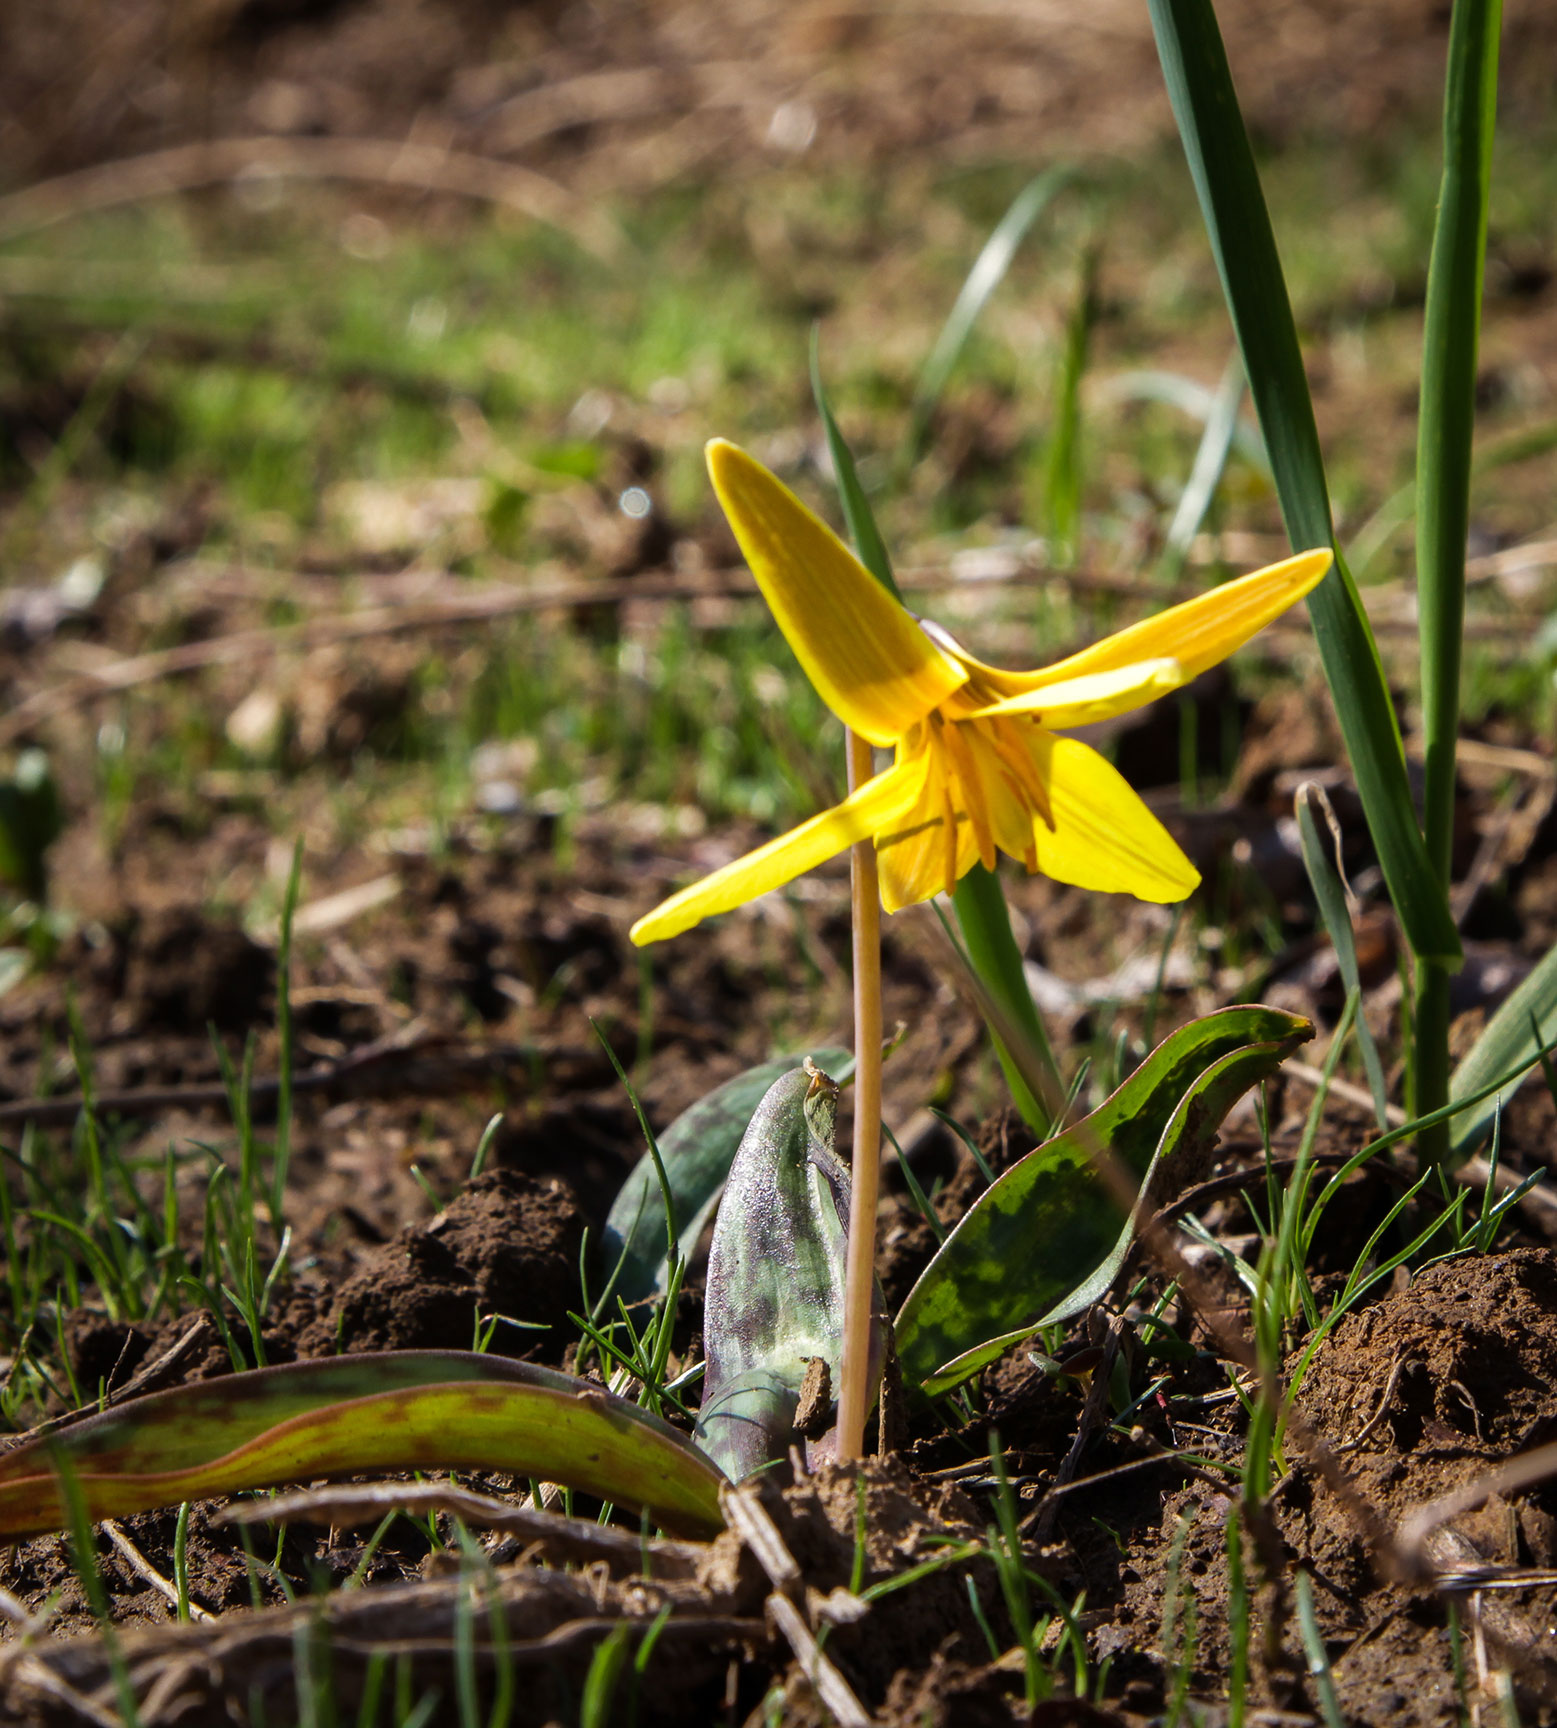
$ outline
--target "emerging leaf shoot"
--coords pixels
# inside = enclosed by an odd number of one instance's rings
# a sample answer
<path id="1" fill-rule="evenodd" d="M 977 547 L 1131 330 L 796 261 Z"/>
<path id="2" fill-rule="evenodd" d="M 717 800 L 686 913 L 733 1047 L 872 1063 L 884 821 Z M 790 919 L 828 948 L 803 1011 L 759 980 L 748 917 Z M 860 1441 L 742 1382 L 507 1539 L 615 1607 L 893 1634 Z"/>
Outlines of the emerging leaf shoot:
<path id="1" fill-rule="evenodd" d="M 802 1388 L 809 1390 L 804 1427 L 814 1434 L 824 1425 L 820 1386 L 836 1383 L 843 1336 L 845 1260 L 850 1176 L 833 1148 L 839 1086 L 810 1061 L 774 1082 L 755 1112 L 735 1158 L 715 1225 L 708 1269 L 705 1315 L 706 1376 L 697 1439 L 705 1451 L 734 1481 L 783 1456 L 796 1436 Z M 826 1434 L 809 1448 L 811 1458 L 827 1454 Z"/>

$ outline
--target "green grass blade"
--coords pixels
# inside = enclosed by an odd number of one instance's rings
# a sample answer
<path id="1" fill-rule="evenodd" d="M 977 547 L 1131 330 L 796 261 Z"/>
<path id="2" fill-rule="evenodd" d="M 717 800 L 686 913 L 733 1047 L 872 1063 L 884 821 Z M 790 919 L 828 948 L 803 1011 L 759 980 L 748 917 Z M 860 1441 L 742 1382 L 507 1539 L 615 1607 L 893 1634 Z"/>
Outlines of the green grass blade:
<path id="1" fill-rule="evenodd" d="M 1301 1634 L 1309 1672 L 1314 1684 L 1326 1728 L 1346 1728 L 1346 1720 L 1339 1707 L 1330 1662 L 1319 1626 L 1313 1598 L 1311 1581 L 1307 1572 L 1298 1570 L 1296 1589 Z"/>
<path id="2" fill-rule="evenodd" d="M 276 1019 L 279 1046 L 277 1108 L 270 1196 L 270 1214 L 273 1231 L 279 1239 L 284 1227 L 285 1188 L 290 1164 L 292 1121 L 293 1060 L 291 980 L 294 921 L 300 894 L 303 844 L 301 838 L 295 843 L 282 909 L 276 973 L 277 1008 Z"/>
<path id="3" fill-rule="evenodd" d="M 1334 544 L 1331 513 L 1318 434 L 1287 290 L 1260 182 L 1210 0 L 1148 0 L 1164 74 L 1267 445 L 1289 538 L 1296 549 Z M 1374 639 L 1350 573 L 1338 551 L 1335 567 L 1309 598 L 1311 619 L 1380 863 L 1414 954 L 1453 963 L 1462 955 L 1459 938 L 1413 811 L 1398 725 Z"/>
<path id="4" fill-rule="evenodd" d="M 1226 367 L 1206 418 L 1203 432 L 1187 481 L 1167 532 L 1159 570 L 1166 579 L 1177 576 L 1212 505 L 1234 444 L 1245 383 L 1240 359 L 1235 355 Z"/>
<path id="5" fill-rule="evenodd" d="M 1046 457 L 1044 503 L 1050 562 L 1058 565 L 1071 564 L 1078 554 L 1081 527 L 1082 461 L 1081 384 L 1090 355 L 1092 329 L 1097 317 L 1098 254 L 1092 249 L 1083 262 L 1079 291 L 1069 318 L 1055 392 L 1054 419 Z"/>
<path id="6" fill-rule="evenodd" d="M 832 412 L 821 377 L 818 331 L 813 329 L 810 357 L 810 369 L 814 400 L 821 418 L 847 527 L 861 562 L 900 602 L 902 597 L 895 581 L 888 552 L 858 475 L 852 453 Z"/>
<path id="7" fill-rule="evenodd" d="M 1156 369 L 1142 369 L 1115 374 L 1099 390 L 1100 397 L 1109 403 L 1154 402 L 1173 409 L 1205 427 L 1216 410 L 1218 392 L 1185 375 Z M 1235 422 L 1231 439 L 1232 449 L 1261 476 L 1269 481 L 1273 478 L 1263 436 L 1259 429 L 1240 416 Z"/>
<path id="8" fill-rule="evenodd" d="M 608 1728 L 615 1719 L 613 1705 L 621 1673 L 626 1663 L 631 1626 L 627 1621 L 619 1621 L 595 1648 L 584 1682 L 579 1718 L 580 1728 Z"/>
<path id="9" fill-rule="evenodd" d="M 1475 417 L 1475 389 L 1495 114 L 1501 0 L 1455 0 L 1451 23 L 1445 101 L 1443 174 L 1427 284 L 1416 477 L 1418 586 L 1425 769 L 1424 833 L 1428 854 L 1446 894 L 1451 873 L 1471 465 Z M 1418 971 L 1414 1025 L 1413 1106 L 1419 1114 L 1437 1108 L 1448 1096 L 1449 979 L 1445 968 L 1428 962 Z M 1449 1132 L 1442 1126 L 1419 1145 L 1419 1155 L 1437 1162 L 1448 1154 Z"/>
<path id="10" fill-rule="evenodd" d="M 931 420 L 963 350 L 987 302 L 1004 279 L 1025 237 L 1058 191 L 1071 179 L 1073 170 L 1066 166 L 1056 166 L 1039 173 L 1019 192 L 989 236 L 966 279 L 926 361 L 915 388 L 905 459 L 910 465 L 920 457 Z"/>

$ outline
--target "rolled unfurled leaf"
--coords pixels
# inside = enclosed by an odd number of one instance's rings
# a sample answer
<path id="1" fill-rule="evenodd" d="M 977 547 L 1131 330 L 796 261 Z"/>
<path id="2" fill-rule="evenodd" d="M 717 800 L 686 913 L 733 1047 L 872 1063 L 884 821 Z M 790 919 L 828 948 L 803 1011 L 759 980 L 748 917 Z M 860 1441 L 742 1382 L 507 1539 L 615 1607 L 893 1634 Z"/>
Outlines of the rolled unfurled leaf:
<path id="1" fill-rule="evenodd" d="M 704 1330 L 707 1367 L 697 1437 L 705 1452 L 735 1481 L 784 1454 L 797 1435 L 796 1416 L 809 1373 L 813 1390 L 825 1379 L 835 1384 L 842 1348 L 849 1175 L 833 1149 L 838 1085 L 810 1062 L 776 1080 L 757 1108 L 736 1155 L 716 1220 L 708 1267 Z M 811 1452 L 826 1454 L 825 1433 Z M 821 1424 L 808 1418 L 805 1431 L 815 1433 Z"/>
<path id="2" fill-rule="evenodd" d="M 712 1213 L 751 1115 L 775 1080 L 799 1066 L 803 1058 L 793 1054 L 750 1068 L 689 1106 L 657 1139 L 682 1251 L 689 1253 Z M 617 1195 L 604 1228 L 597 1258 L 603 1280 L 617 1274 L 613 1293 L 630 1305 L 664 1293 L 668 1282 L 664 1200 L 653 1158 L 646 1151 Z M 816 1060 L 833 1073 L 851 1057 L 846 1049 L 828 1047 L 813 1052 Z"/>

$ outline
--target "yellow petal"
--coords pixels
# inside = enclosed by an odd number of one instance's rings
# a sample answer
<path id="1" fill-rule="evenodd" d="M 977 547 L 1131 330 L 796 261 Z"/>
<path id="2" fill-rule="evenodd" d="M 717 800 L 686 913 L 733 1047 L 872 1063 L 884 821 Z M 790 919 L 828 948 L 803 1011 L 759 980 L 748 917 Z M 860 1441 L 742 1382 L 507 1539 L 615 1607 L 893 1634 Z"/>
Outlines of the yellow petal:
<path id="1" fill-rule="evenodd" d="M 948 891 L 946 829 L 944 819 L 937 818 L 933 822 L 894 836 L 886 843 L 878 843 L 878 865 L 882 904 L 889 914 Z M 979 850 L 966 819 L 957 822 L 957 843 L 951 887 L 979 860 Z"/>
<path id="2" fill-rule="evenodd" d="M 1034 695 L 1060 682 L 1162 660 L 1178 660 L 1186 682 L 1224 659 L 1318 584 L 1333 563 L 1333 552 L 1328 547 L 1303 553 L 1219 586 L 1194 599 L 1146 619 L 1036 673 L 1006 671 L 963 656 L 978 682 L 1000 695 L 1002 711 L 1020 711 L 1010 700 Z"/>
<path id="3" fill-rule="evenodd" d="M 882 904 L 889 913 L 952 889 L 977 856 L 977 843 L 942 742 L 930 736 L 913 757 L 900 759 L 900 769 L 916 771 L 919 777 L 916 796 L 893 821 L 878 828 L 875 837 Z"/>
<path id="4" fill-rule="evenodd" d="M 917 801 L 923 787 L 925 760 L 923 755 L 874 777 L 838 805 L 675 894 L 635 924 L 629 932 L 631 941 L 639 946 L 678 935 L 705 918 L 766 894 L 898 819 Z"/>
<path id="5" fill-rule="evenodd" d="M 763 466 L 733 444 L 717 439 L 707 446 L 707 460 L 714 487 L 745 557 L 786 639 L 824 701 L 843 722 L 878 747 L 890 745 L 966 680 L 967 674 L 954 658 L 934 645 L 915 621 L 830 530 Z"/>
<path id="6" fill-rule="evenodd" d="M 877 856 L 882 906 L 891 914 L 952 889 L 980 857 L 973 830 L 965 815 L 955 817 L 955 850 L 950 849 L 945 811 L 877 839 Z"/>
<path id="7" fill-rule="evenodd" d="M 1048 792 L 1054 823 L 1052 831 L 1040 819 L 1032 824 L 1037 869 L 1054 879 L 1092 890 L 1130 893 L 1143 900 L 1160 903 L 1181 900 L 1193 891 L 1201 878 L 1170 835 L 1123 778 L 1101 755 L 1077 739 L 1056 736 L 1044 731 L 1034 741 L 1033 752 Z"/>
<path id="8" fill-rule="evenodd" d="M 1036 687 L 1086 674 L 1108 671 L 1149 659 L 1173 658 L 1181 664 L 1186 682 L 1223 660 L 1317 585 L 1331 567 L 1334 553 L 1327 548 L 1309 551 L 1221 585 L 1196 598 L 1146 619 L 1044 670 Z"/>
<path id="9" fill-rule="evenodd" d="M 1179 660 L 1160 658 L 1044 684 L 975 712 L 974 719 L 1021 713 L 1038 715 L 1047 728 L 1060 729 L 1089 724 L 1141 706 L 1187 682 L 1188 675 Z"/>

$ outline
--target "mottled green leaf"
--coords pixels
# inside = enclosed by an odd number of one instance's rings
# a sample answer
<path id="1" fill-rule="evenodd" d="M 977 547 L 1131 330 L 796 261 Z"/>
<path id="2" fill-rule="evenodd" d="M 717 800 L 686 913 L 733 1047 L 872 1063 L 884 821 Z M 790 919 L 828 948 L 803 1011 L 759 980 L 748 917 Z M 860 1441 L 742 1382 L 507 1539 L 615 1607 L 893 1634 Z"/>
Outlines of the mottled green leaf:
<path id="1" fill-rule="evenodd" d="M 61 1527 L 67 1518 L 53 1459 L 64 1459 L 93 1519 L 122 1516 L 186 1500 L 359 1471 L 486 1467 L 558 1482 L 647 1512 L 669 1530 L 703 1536 L 722 1528 L 717 1471 L 686 1437 L 652 1414 L 588 1381 L 532 1365 L 465 1352 L 409 1351 L 299 1362 L 182 1387 L 131 1401 L 0 1455 L 0 1536 L 11 1538 Z"/>
<path id="2" fill-rule="evenodd" d="M 933 1392 L 948 1390 L 1040 1325 L 1066 1318 L 1099 1299 L 1113 1281 L 1134 1224 L 1095 1166 L 1095 1149 L 1104 1147 L 1120 1169 L 1142 1184 L 1161 1161 L 1208 1143 L 1233 1101 L 1312 1034 L 1311 1023 L 1271 1008 L 1232 1007 L 1186 1026 L 1168 1037 L 1102 1106 L 1071 1128 L 1038 1147 L 1001 1176 L 959 1222 L 910 1293 L 896 1322 L 897 1347 L 906 1383 Z"/>
<path id="3" fill-rule="evenodd" d="M 714 1209 L 747 1126 L 766 1092 L 781 1075 L 799 1069 L 803 1055 L 780 1056 L 743 1072 L 690 1106 L 657 1139 L 672 1197 L 675 1225 L 684 1252 L 689 1252 Z M 646 1151 L 616 1196 L 604 1228 L 599 1263 L 605 1279 L 621 1264 L 613 1292 L 631 1305 L 663 1293 L 667 1279 L 664 1201 L 652 1158 Z M 827 1046 L 812 1053 L 819 1066 L 840 1079 L 852 1062 L 851 1053 Z"/>

